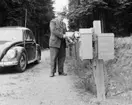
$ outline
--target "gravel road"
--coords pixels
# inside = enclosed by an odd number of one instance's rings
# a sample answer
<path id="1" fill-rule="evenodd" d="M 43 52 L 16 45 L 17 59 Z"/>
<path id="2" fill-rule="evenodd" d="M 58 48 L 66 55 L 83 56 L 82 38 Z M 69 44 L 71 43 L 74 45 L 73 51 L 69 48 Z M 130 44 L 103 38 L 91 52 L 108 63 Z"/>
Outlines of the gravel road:
<path id="1" fill-rule="evenodd" d="M 58 74 L 54 77 L 53 78 L 49 77 L 50 66 L 49 63 L 49 51 L 47 50 L 43 51 L 42 52 L 42 61 L 37 65 L 29 65 L 27 70 L 23 73 L 18 73 L 14 72 L 14 70 L 10 68 L 6 68 L 5 71 L 0 74 L 0 105 L 88 105 L 86 100 L 88 99 L 87 95 L 86 95 L 85 99 L 83 94 L 83 99 L 78 89 L 75 88 L 74 83 L 75 77 L 74 77 L 70 74 L 67 75 L 69 76 L 58 76 Z"/>

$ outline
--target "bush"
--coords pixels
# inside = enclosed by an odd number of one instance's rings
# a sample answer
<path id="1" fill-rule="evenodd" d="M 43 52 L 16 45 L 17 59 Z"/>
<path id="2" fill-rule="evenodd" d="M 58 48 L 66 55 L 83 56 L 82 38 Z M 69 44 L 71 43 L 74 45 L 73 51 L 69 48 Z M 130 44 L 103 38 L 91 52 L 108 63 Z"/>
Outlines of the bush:
<path id="1" fill-rule="evenodd" d="M 105 64 L 106 70 L 105 74 L 105 78 L 106 96 L 111 96 L 120 95 L 118 94 L 123 93 L 132 89 L 132 70 L 131 71 L 132 65 L 132 39 L 131 37 L 127 37 L 125 38 L 116 38 L 115 41 L 115 58 L 112 60 L 106 61 Z M 93 73 L 92 68 L 92 62 L 91 60 L 87 60 L 81 61 L 82 60 L 71 59 L 69 65 L 69 69 L 73 68 L 71 69 L 75 72 L 73 73 L 78 76 L 80 80 L 81 88 L 85 88 L 86 91 L 90 91 L 94 94 L 96 94 L 96 89 L 94 81 Z"/>

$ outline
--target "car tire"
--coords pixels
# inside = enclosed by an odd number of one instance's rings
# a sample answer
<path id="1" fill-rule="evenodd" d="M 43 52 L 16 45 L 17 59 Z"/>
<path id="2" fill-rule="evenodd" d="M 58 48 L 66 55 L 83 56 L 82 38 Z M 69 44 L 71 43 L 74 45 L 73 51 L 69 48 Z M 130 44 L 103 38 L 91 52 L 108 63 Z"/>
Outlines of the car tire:
<path id="1" fill-rule="evenodd" d="M 27 57 L 25 52 L 22 52 L 20 56 L 18 61 L 18 65 L 16 66 L 16 70 L 19 72 L 24 72 L 26 70 L 27 64 Z"/>

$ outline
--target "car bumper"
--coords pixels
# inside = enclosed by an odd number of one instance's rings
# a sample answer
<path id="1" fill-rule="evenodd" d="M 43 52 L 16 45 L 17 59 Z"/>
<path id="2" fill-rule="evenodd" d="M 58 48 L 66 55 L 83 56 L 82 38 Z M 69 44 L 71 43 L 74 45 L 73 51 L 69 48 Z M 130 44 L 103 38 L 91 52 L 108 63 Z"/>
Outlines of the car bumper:
<path id="1" fill-rule="evenodd" d="M 14 66 L 18 64 L 18 61 L 12 61 L 10 62 L 0 62 L 0 67 L 3 67 Z"/>

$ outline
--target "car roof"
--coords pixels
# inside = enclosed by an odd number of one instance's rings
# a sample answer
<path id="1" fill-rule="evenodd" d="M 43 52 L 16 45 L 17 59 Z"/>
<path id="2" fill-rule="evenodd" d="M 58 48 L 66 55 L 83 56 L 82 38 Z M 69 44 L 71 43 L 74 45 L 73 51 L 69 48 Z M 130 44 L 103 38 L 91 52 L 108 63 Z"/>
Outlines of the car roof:
<path id="1" fill-rule="evenodd" d="M 8 26 L 4 27 L 0 27 L 0 31 L 2 29 L 8 29 L 6 30 L 11 29 L 12 29 L 25 30 L 31 30 L 29 28 L 18 26 Z"/>

